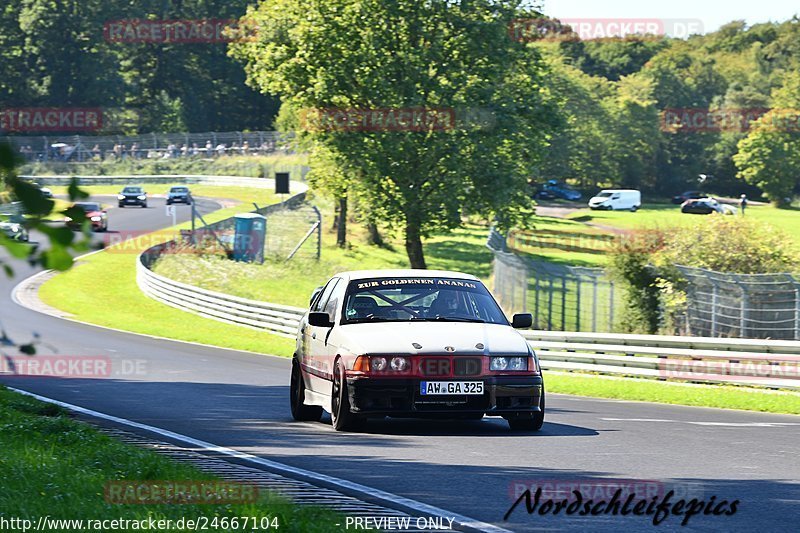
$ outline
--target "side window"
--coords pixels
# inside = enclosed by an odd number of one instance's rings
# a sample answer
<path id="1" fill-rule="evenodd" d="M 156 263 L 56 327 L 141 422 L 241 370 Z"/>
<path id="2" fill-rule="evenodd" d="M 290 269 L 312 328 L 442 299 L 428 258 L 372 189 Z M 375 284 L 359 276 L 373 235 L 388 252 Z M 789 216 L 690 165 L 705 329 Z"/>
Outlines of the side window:
<path id="1" fill-rule="evenodd" d="M 336 286 L 339 281 L 339 278 L 332 278 L 328 283 L 323 290 L 321 295 L 317 298 L 315 303 L 311 309 L 312 312 L 317 312 L 322 311 L 326 304 L 329 298 L 331 293 Z"/>
<path id="2" fill-rule="evenodd" d="M 332 293 L 330 297 L 326 303 L 324 308 L 324 312 L 328 314 L 332 321 L 336 321 L 336 309 L 346 290 L 347 283 L 342 282 L 337 284 Z"/>

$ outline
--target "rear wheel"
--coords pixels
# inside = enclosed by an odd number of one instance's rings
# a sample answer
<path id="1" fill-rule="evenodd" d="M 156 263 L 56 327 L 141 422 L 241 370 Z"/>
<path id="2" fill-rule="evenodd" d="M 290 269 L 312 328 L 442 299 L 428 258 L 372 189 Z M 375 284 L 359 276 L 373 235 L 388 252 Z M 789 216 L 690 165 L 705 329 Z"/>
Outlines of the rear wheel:
<path id="1" fill-rule="evenodd" d="M 631 208 L 631 212 L 635 212 L 637 211 L 639 206 L 634 206 Z"/>
<path id="2" fill-rule="evenodd" d="M 323 409 L 318 406 L 309 406 L 304 404 L 305 392 L 305 386 L 300 369 L 299 365 L 296 360 L 293 360 L 292 366 L 290 392 L 290 400 L 291 412 L 294 419 L 298 421 L 319 421 L 322 415 Z"/>
<path id="3" fill-rule="evenodd" d="M 331 413 L 332 425 L 336 431 L 356 431 L 362 428 L 365 424 L 366 420 L 362 417 L 357 416 L 351 412 L 346 379 L 343 366 L 340 360 L 335 364 L 331 398 Z"/>
<path id="4" fill-rule="evenodd" d="M 521 413 L 515 417 L 510 417 L 507 419 L 510 429 L 516 431 L 537 431 L 541 429 L 544 421 L 545 405 L 545 395 L 544 388 L 541 390 L 540 411 L 528 414 L 529 413 Z"/>

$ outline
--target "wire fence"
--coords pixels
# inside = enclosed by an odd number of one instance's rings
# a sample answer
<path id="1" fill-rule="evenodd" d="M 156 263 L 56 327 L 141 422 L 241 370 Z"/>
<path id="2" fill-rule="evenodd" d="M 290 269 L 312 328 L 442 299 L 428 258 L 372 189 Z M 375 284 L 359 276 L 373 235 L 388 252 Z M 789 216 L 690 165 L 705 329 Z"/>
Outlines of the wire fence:
<path id="1" fill-rule="evenodd" d="M 690 267 L 677 266 L 688 282 L 687 292 L 688 300 L 686 320 L 689 333 L 697 336 L 767 338 L 800 340 L 800 280 L 790 273 L 764 274 L 731 274 Z"/>
<path id="2" fill-rule="evenodd" d="M 286 201 L 250 211 L 262 215 L 267 219 L 263 255 L 265 259 L 281 260 L 298 259 L 319 259 L 321 254 L 321 237 L 322 217 L 317 207 L 304 201 L 305 193 L 294 196 Z M 193 224 L 194 230 L 185 232 L 185 239 L 193 239 L 196 245 L 198 236 L 202 236 L 205 242 L 213 246 L 220 245 L 228 252 L 232 251 L 235 237 L 235 218 L 232 217 L 206 225 L 200 217 L 201 226 Z M 193 209 L 193 217 L 197 216 Z"/>
<path id="3" fill-rule="evenodd" d="M 541 261 L 513 253 L 508 247 L 504 236 L 492 228 L 486 245 L 494 252 L 493 276 L 494 282 L 493 291 L 501 306 L 510 314 L 521 312 L 531 313 L 533 317 L 533 328 L 543 330 L 611 332 L 615 330 L 615 321 L 619 316 L 619 307 L 622 303 L 614 284 L 607 276 L 603 269 L 576 267 Z"/>
<path id="4" fill-rule="evenodd" d="M 66 162 L 99 162 L 111 159 L 115 160 L 138 159 L 215 158 L 230 155 L 266 154 L 280 151 L 291 152 L 290 136 L 273 131 L 249 132 L 160 133 L 153 133 L 125 136 L 119 135 L 99 136 L 66 135 L 28 136 L 7 136 L 0 139 L 9 143 L 29 162 L 61 161 Z"/>

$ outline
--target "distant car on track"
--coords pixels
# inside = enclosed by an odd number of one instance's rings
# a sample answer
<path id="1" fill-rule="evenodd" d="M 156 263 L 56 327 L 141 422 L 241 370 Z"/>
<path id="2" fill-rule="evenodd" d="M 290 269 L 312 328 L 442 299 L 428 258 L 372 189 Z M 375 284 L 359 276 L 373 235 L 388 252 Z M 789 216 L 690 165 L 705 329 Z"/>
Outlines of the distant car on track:
<path id="1" fill-rule="evenodd" d="M 175 186 L 171 187 L 167 194 L 166 199 L 166 204 L 171 205 L 175 203 L 184 203 L 188 205 L 192 204 L 192 197 L 188 187 L 184 186 Z"/>
<path id="2" fill-rule="evenodd" d="M 479 419 L 486 415 L 504 417 L 513 430 L 539 430 L 543 424 L 545 404 L 544 384 L 538 359 L 524 338 L 514 328 L 531 327 L 531 314 L 516 314 L 510 323 L 483 283 L 473 276 L 447 271 L 387 270 L 339 273 L 312 295 L 309 311 L 301 318 L 292 365 L 290 395 L 292 416 L 297 420 L 319 420 L 324 410 L 330 411 L 335 430 L 358 430 L 368 418 L 401 417 Z"/>
<path id="3" fill-rule="evenodd" d="M 91 225 L 92 231 L 107 231 L 108 227 L 108 217 L 107 212 L 98 202 L 77 202 L 72 204 L 71 208 L 79 208 L 83 210 Z M 81 225 L 74 221 L 71 217 L 67 216 L 64 220 L 66 226 L 72 229 L 79 229 Z"/>
<path id="4" fill-rule="evenodd" d="M 542 191 L 549 193 L 556 198 L 565 199 L 565 200 L 574 201 L 580 200 L 582 195 L 580 192 L 570 188 L 566 185 L 555 180 L 548 180 L 542 188 Z"/>
<path id="5" fill-rule="evenodd" d="M 141 187 L 135 186 L 127 186 L 117 195 L 118 205 L 121 209 L 127 205 L 137 205 L 146 208 L 147 206 L 147 194 Z"/>
<path id="6" fill-rule="evenodd" d="M 700 199 L 687 200 L 681 207 L 681 212 L 689 214 L 708 214 L 717 213 L 725 215 L 736 215 L 736 208 L 730 205 L 720 203 L 719 201 L 713 198 L 702 198 Z"/>
<path id="7" fill-rule="evenodd" d="M 10 217 L 9 219 L 0 221 L 0 231 L 10 239 L 23 242 L 28 242 L 29 238 L 29 234 L 23 223 L 25 221 L 20 219 L 22 217 Z"/>

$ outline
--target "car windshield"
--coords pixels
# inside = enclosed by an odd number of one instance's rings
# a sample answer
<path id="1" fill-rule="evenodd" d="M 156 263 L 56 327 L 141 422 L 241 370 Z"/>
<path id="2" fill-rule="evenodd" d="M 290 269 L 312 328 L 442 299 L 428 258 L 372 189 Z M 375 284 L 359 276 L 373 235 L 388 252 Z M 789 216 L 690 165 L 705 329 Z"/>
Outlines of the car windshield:
<path id="1" fill-rule="evenodd" d="M 123 193 L 132 194 L 141 194 L 142 190 L 140 187 L 126 187 L 123 189 Z"/>
<path id="2" fill-rule="evenodd" d="M 508 324 L 504 314 L 481 282 L 473 280 L 442 278 L 381 278 L 350 281 L 344 306 L 343 324 L 365 322 L 388 321 L 445 321 Z"/>
<path id="3" fill-rule="evenodd" d="M 598 198 L 609 197 L 613 194 L 610 192 L 604 191 L 597 194 L 597 196 Z"/>
<path id="4" fill-rule="evenodd" d="M 173 187 L 172 189 L 171 187 L 171 192 L 176 193 L 184 193 L 188 192 L 188 189 L 185 187 Z"/>
<path id="5" fill-rule="evenodd" d="M 85 212 L 100 211 L 101 209 L 99 204 L 95 203 L 78 203 L 74 204 L 74 206 L 79 208 L 85 211 Z"/>

